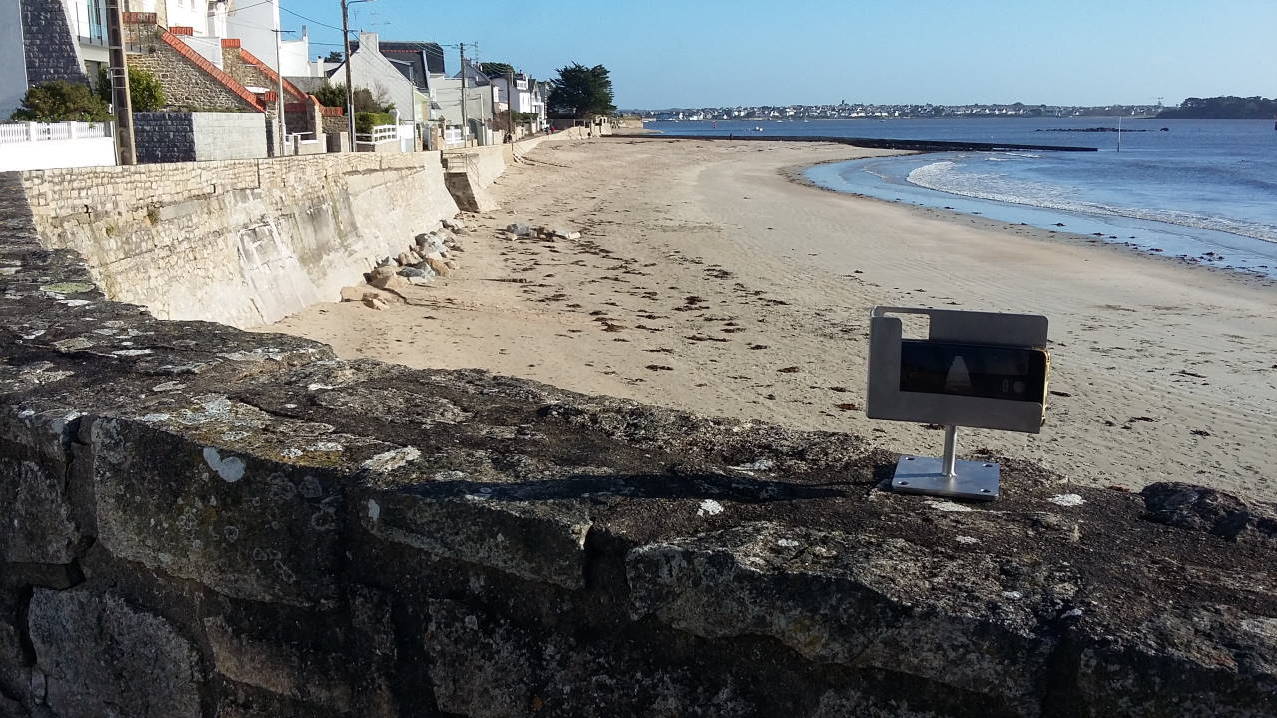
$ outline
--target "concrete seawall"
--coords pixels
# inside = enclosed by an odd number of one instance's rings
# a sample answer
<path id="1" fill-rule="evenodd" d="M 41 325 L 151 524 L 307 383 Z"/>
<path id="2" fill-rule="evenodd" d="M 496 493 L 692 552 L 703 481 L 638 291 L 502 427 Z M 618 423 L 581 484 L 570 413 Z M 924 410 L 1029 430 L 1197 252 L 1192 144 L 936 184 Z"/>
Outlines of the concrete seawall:
<path id="1" fill-rule="evenodd" d="M 417 234 L 456 214 L 457 207 L 444 185 L 439 153 L 379 155 L 349 153 L 263 160 L 225 161 L 25 172 L 21 177 L 42 242 L 52 248 L 73 249 L 85 258 L 101 288 L 115 300 L 145 305 L 158 318 L 212 320 L 239 327 L 270 323 L 314 303 L 336 300 L 341 287 L 356 282 L 378 257 L 399 252 Z"/>
<path id="2" fill-rule="evenodd" d="M 348 153 L 265 159 L 28 171 L 19 174 L 40 239 L 46 247 L 72 249 L 85 258 L 97 284 L 113 300 L 143 305 L 161 319 L 201 319 L 242 327 L 266 325 L 317 302 L 336 301 L 341 287 L 356 283 L 378 258 L 399 253 L 415 236 L 456 215 L 459 207 L 445 182 L 440 152 L 401 154 Z M 462 155 L 473 168 L 471 193 L 488 186 L 519 158 L 543 142 L 578 139 L 579 130 L 507 144 L 447 152 L 448 157 Z"/>

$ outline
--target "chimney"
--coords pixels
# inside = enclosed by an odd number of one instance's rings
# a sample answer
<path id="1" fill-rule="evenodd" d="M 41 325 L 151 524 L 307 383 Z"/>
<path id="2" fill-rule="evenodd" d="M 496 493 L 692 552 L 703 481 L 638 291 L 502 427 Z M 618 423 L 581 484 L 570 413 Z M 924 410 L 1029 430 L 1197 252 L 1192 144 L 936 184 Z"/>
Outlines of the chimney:
<path id="1" fill-rule="evenodd" d="M 377 33 L 359 32 L 359 46 L 361 50 L 367 47 L 372 53 L 379 53 L 379 41 Z"/>

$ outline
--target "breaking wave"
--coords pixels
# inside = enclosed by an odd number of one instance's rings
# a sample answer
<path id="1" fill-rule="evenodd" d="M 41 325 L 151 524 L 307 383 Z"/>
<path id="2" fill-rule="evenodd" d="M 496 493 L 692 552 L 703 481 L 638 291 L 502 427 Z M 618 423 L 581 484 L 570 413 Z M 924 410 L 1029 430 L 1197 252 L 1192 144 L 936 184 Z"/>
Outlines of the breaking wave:
<path id="1" fill-rule="evenodd" d="M 1277 243 L 1277 227 L 1261 223 L 1175 210 L 1131 208 L 1077 200 L 1075 190 L 1039 183 L 1011 179 L 1000 175 L 961 170 L 957 162 L 944 160 L 913 169 L 906 178 L 909 183 L 929 189 L 967 197 L 1087 214 L 1123 217 L 1216 231 Z"/>

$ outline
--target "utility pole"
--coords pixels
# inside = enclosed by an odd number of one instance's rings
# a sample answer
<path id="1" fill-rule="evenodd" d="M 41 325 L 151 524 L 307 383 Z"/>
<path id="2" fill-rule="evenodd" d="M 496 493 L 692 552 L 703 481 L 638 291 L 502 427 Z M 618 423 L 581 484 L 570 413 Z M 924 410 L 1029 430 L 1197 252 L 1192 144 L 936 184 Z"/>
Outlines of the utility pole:
<path id="1" fill-rule="evenodd" d="M 482 144 L 486 144 L 487 135 L 486 131 L 491 123 L 489 113 L 485 111 L 483 99 L 483 91 L 478 84 L 476 79 L 477 98 L 479 102 L 481 134 L 483 140 Z M 474 43 L 475 56 L 473 62 L 476 68 L 477 73 L 482 73 L 482 65 L 479 53 L 479 43 Z M 490 105 L 492 85 L 488 84 L 486 91 L 488 93 Z"/>
<path id="2" fill-rule="evenodd" d="M 508 99 L 508 130 L 512 146 L 515 140 L 514 131 L 515 122 L 514 124 L 515 100 L 517 93 L 515 83 L 513 67 L 507 73 Z"/>
<path id="3" fill-rule="evenodd" d="M 285 153 L 283 145 L 286 135 L 285 115 L 284 90 L 282 69 L 282 36 L 283 30 L 279 27 L 280 21 L 278 9 L 276 5 L 276 29 L 274 30 L 275 40 L 277 86 L 277 97 L 276 106 L 279 144 L 276 148 L 276 156 L 281 156 Z"/>
<path id="4" fill-rule="evenodd" d="M 468 122 L 467 103 L 468 100 L 466 82 L 465 49 L 465 43 L 460 43 L 461 88 L 461 101 L 462 131 L 463 147 L 468 146 L 466 138 L 469 130 Z"/>
<path id="5" fill-rule="evenodd" d="M 116 118 L 116 137 L 120 163 L 124 165 L 136 165 L 136 149 L 130 89 L 128 79 L 128 70 L 122 16 L 121 0 L 107 0 L 107 13 L 109 56 L 109 79 L 111 86 L 113 107 Z"/>
<path id="6" fill-rule="evenodd" d="M 355 136 L 355 125 L 351 63 L 351 56 L 349 39 L 348 0 L 341 0 L 342 18 L 343 42 L 345 57 L 346 109 L 349 139 L 351 151 L 357 151 Z"/>

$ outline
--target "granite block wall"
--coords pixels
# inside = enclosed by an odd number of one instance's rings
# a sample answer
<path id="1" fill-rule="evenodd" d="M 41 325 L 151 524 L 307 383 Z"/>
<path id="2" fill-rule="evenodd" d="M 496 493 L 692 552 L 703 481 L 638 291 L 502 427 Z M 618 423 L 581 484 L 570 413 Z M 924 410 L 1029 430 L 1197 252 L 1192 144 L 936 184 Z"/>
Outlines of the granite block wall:
<path id="1" fill-rule="evenodd" d="M 195 134 L 193 124 L 193 114 L 177 112 L 151 112 L 147 113 L 134 113 L 134 129 L 138 163 L 194 162 L 197 158 Z"/>
<path id="2" fill-rule="evenodd" d="M 156 38 L 157 29 L 135 26 L 128 27 L 132 42 L 128 59 L 131 66 L 146 70 L 154 75 L 163 86 L 169 107 L 190 110 L 217 111 L 246 111 L 259 112 L 257 108 L 202 69 L 172 47 Z"/>
<path id="3" fill-rule="evenodd" d="M 88 85 L 88 79 L 84 72 L 76 35 L 68 16 L 66 8 L 61 0 L 11 0 L 20 4 L 22 12 L 23 35 L 28 83 L 33 85 L 56 80 L 64 80 Z"/>

